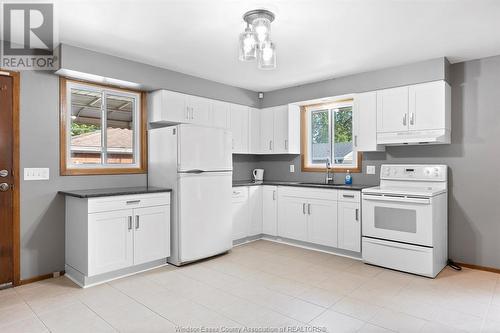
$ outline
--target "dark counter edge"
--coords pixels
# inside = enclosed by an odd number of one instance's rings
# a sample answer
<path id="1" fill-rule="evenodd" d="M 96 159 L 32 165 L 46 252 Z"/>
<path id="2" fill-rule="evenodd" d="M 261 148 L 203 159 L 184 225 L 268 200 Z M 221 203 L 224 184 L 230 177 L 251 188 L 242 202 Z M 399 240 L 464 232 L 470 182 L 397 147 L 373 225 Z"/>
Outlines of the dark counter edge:
<path id="1" fill-rule="evenodd" d="M 249 181 L 233 181 L 233 187 L 246 186 L 256 186 L 260 185 L 279 186 L 288 186 L 299 187 L 316 188 L 333 189 L 354 190 L 361 191 L 362 189 L 377 186 L 375 185 L 355 185 L 333 184 L 323 184 L 319 183 L 315 184 L 306 184 L 299 182 L 294 182 L 272 181 L 257 182 Z"/>
<path id="2" fill-rule="evenodd" d="M 58 191 L 58 193 L 66 196 L 70 196 L 78 198 L 90 198 L 101 197 L 114 196 L 125 195 L 142 194 L 157 193 L 166 192 L 170 192 L 173 190 L 169 188 L 151 187 L 130 187 L 128 188 L 117 188 L 95 189 L 78 190 L 64 191 Z"/>

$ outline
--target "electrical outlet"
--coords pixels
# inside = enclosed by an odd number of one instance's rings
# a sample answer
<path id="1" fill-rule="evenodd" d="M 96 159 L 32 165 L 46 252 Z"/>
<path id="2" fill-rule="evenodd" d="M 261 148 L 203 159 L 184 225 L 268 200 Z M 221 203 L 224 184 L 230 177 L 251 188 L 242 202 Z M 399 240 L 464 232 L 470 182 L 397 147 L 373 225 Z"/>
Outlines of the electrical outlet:
<path id="1" fill-rule="evenodd" d="M 50 172 L 49 168 L 24 168 L 24 180 L 49 180 L 50 176 Z"/>
<path id="2" fill-rule="evenodd" d="M 368 165 L 366 168 L 366 173 L 369 174 L 374 174 L 376 173 L 375 166 L 371 165 Z"/>
<path id="3" fill-rule="evenodd" d="M 289 169 L 290 173 L 294 173 L 294 165 L 292 164 L 293 165 L 289 165 Z"/>

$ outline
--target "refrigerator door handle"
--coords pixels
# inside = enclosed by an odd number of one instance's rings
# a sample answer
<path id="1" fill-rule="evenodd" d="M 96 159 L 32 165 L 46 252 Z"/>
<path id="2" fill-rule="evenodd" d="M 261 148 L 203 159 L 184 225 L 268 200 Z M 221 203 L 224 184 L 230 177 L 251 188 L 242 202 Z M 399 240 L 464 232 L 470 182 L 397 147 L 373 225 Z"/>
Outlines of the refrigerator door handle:
<path id="1" fill-rule="evenodd" d="M 190 169 L 192 170 L 183 171 L 186 173 L 194 174 L 198 174 L 206 172 L 205 170 L 197 169 Z"/>

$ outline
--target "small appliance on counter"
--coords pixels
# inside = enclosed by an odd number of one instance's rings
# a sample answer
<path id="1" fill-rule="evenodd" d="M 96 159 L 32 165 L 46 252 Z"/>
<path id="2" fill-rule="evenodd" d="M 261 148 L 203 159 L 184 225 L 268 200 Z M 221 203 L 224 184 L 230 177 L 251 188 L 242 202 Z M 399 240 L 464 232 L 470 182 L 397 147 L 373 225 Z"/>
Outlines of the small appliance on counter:
<path id="1" fill-rule="evenodd" d="M 364 262 L 397 270 L 434 278 L 447 264 L 448 233 L 447 198 L 447 165 L 381 165 L 380 186 L 362 189 L 362 257 Z"/>
<path id="2" fill-rule="evenodd" d="M 258 183 L 259 182 L 263 182 L 264 170 L 265 169 L 254 169 L 252 173 L 253 174 L 253 178 L 254 182 Z"/>

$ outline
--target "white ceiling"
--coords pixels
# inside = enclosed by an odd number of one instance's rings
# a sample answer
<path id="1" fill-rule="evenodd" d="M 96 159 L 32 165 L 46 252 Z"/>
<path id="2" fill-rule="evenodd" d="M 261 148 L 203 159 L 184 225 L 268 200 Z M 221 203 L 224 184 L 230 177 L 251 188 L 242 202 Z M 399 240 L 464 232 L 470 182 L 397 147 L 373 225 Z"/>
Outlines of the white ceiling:
<path id="1" fill-rule="evenodd" d="M 300 84 L 445 56 L 452 62 L 457 62 L 500 54 L 500 0 L 492 0 L 271 0 L 267 1 L 195 0 L 139 1 L 97 0 L 59 1 L 56 8 L 59 21 L 59 37 L 62 42 L 146 63 L 227 84 L 257 91 L 268 91 Z M 278 69 L 272 71 L 259 71 L 254 63 L 243 63 L 237 60 L 237 39 L 244 26 L 241 16 L 245 11 L 258 8 L 268 8 L 277 15 L 272 25 L 272 38 L 277 46 Z"/>

